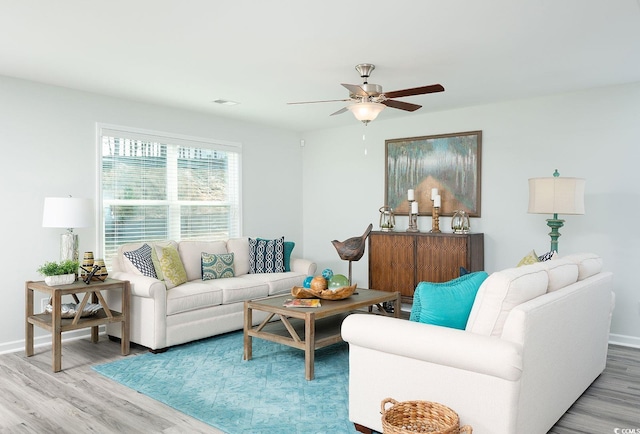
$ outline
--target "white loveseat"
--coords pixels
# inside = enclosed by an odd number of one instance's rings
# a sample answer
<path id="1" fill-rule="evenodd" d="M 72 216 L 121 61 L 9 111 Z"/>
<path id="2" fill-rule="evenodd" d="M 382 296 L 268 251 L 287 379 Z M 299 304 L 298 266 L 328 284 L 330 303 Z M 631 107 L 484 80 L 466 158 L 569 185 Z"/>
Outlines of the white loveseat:
<path id="1" fill-rule="evenodd" d="M 315 273 L 316 263 L 293 256 L 290 257 L 290 272 L 250 273 L 250 257 L 249 237 L 219 241 L 167 241 L 127 244 L 120 247 L 112 262 L 110 277 L 130 281 L 132 294 L 130 306 L 131 325 L 130 340 L 153 350 L 162 350 L 168 347 L 243 328 L 243 301 L 291 292 L 291 287 L 302 285 L 304 278 Z M 187 282 L 174 287 L 165 280 L 146 276 L 125 256 L 125 252 L 137 251 L 146 243 L 154 252 L 170 246 L 176 248 L 185 271 Z M 218 255 L 233 253 L 234 277 L 226 277 L 203 280 L 202 252 Z M 120 307 L 119 295 L 106 293 L 108 306 Z M 120 337 L 120 326 L 107 325 L 107 333 L 111 336 Z M 259 313 L 255 313 L 253 318 L 256 323 L 263 320 Z"/>
<path id="2" fill-rule="evenodd" d="M 459 414 L 461 425 L 471 425 L 475 434 L 545 434 L 605 368 L 610 324 L 614 301 L 611 273 L 602 271 L 602 260 L 594 254 L 578 254 L 559 259 L 501 271 L 489 275 L 478 291 L 465 330 L 459 330 L 393 318 L 351 314 L 342 324 L 342 338 L 349 343 L 349 417 L 363 433 L 371 429 L 382 432 L 380 402 L 389 396 L 399 402 L 417 400 L 434 401 L 449 406 Z"/>

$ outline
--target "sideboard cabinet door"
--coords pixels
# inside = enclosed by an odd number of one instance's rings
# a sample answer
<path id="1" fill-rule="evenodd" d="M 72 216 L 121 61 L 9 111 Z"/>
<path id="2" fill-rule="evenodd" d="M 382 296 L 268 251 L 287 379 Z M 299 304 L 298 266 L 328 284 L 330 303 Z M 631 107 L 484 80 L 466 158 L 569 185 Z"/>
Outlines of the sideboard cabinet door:
<path id="1" fill-rule="evenodd" d="M 469 271 L 479 271 L 484 269 L 484 238 L 482 233 L 464 234 L 447 234 L 387 232 L 372 232 L 369 237 L 369 288 L 390 291 L 400 291 L 405 302 L 411 302 L 415 288 L 420 281 L 443 282 L 454 279 L 460 275 L 460 266 Z"/>

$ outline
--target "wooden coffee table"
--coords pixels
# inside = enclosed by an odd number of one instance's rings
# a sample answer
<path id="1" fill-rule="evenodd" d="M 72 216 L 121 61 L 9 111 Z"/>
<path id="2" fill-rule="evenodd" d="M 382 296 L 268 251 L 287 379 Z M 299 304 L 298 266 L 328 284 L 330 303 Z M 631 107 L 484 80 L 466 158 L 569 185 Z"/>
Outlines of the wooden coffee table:
<path id="1" fill-rule="evenodd" d="M 373 307 L 377 308 L 377 313 L 389 316 L 399 317 L 401 304 L 400 293 L 358 288 L 353 295 L 343 300 L 321 300 L 321 307 L 311 308 L 289 308 L 283 306 L 284 302 L 293 296 L 288 295 L 245 301 L 244 306 L 244 360 L 250 360 L 252 356 L 252 337 L 260 338 L 303 350 L 305 354 L 305 378 L 311 381 L 314 377 L 314 360 L 315 350 L 342 341 L 340 330 L 342 320 L 348 315 L 356 311 L 373 313 Z M 253 327 L 253 311 L 262 311 L 268 314 L 265 320 L 258 326 Z M 383 303 L 393 303 L 393 315 L 384 309 Z M 272 320 L 277 314 L 280 320 Z"/>

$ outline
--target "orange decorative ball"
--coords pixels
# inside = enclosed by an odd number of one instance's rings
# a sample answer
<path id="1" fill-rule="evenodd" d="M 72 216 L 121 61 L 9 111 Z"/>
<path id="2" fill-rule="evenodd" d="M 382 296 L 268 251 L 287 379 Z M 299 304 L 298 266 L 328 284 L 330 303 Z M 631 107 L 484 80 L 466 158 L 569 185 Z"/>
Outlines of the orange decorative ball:
<path id="1" fill-rule="evenodd" d="M 320 276 L 316 276 L 311 280 L 310 287 L 311 289 L 317 292 L 327 289 L 328 284 L 326 279 L 324 277 Z"/>

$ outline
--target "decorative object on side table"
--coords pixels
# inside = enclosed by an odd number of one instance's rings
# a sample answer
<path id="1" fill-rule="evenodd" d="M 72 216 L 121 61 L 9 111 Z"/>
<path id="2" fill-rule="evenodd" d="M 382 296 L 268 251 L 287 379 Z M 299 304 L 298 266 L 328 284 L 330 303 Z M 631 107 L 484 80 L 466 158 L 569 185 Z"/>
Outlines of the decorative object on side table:
<path id="1" fill-rule="evenodd" d="M 90 227 L 93 223 L 93 216 L 92 201 L 89 199 L 69 197 L 64 198 L 54 197 L 45 198 L 44 205 L 42 227 L 66 228 L 68 232 L 61 234 L 60 256 L 60 260 L 67 260 L 79 261 L 79 253 L 78 249 L 79 243 L 77 235 L 72 232 L 74 228 Z"/>
<path id="2" fill-rule="evenodd" d="M 395 227 L 395 220 L 394 213 L 392 208 L 385 205 L 379 209 L 380 215 L 380 230 L 386 232 L 393 231 Z"/>
<path id="3" fill-rule="evenodd" d="M 470 223 L 468 214 L 463 210 L 457 210 L 454 214 L 451 221 L 451 227 L 454 234 L 465 234 L 469 233 L 470 229 Z"/>
<path id="4" fill-rule="evenodd" d="M 374 225 L 370 224 L 369 225 L 362 236 L 352 237 L 342 242 L 335 240 L 331 241 L 338 253 L 341 259 L 349 262 L 349 282 L 352 283 L 352 261 L 359 261 L 363 255 L 366 245 L 366 240 L 370 233 Z"/>
<path id="5" fill-rule="evenodd" d="M 564 224 L 564 220 L 558 218 L 558 214 L 581 215 L 585 213 L 584 200 L 585 180 L 580 178 L 560 178 L 557 168 L 552 177 L 542 178 L 533 178 L 529 179 L 529 201 L 528 212 L 540 214 L 553 214 L 553 218 L 546 220 L 548 225 L 551 229 L 550 235 L 551 239 L 551 251 L 558 251 L 558 239 L 560 236 L 559 230 Z"/>
<path id="6" fill-rule="evenodd" d="M 52 261 L 50 262 L 46 262 L 36 270 L 42 275 L 45 276 L 44 281 L 49 286 L 72 284 L 76 279 L 76 275 L 79 265 L 77 261 L 68 260 L 64 260 L 59 262 Z"/>

